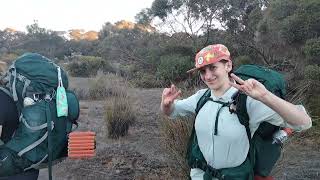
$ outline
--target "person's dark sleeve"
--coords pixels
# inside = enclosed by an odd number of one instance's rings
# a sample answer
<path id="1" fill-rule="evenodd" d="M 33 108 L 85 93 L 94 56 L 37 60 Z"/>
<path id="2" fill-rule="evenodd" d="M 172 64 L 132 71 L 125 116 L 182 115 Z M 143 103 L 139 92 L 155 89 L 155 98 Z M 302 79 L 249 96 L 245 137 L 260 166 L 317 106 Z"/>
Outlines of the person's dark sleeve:
<path id="1" fill-rule="evenodd" d="M 15 103 L 12 98 L 8 96 L 8 95 L 1 91 L 0 92 L 0 125 L 2 125 L 1 141 L 6 142 L 10 140 L 18 125 L 19 121 L 17 109 Z"/>

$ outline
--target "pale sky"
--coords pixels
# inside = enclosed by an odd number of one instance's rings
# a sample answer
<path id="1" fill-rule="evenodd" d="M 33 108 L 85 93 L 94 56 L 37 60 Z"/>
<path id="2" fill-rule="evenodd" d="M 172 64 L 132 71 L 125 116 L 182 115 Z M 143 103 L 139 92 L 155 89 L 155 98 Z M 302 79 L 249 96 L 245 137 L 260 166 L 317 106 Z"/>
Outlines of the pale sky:
<path id="1" fill-rule="evenodd" d="M 26 26 L 34 23 L 34 19 L 38 21 L 39 26 L 48 29 L 58 31 L 66 31 L 72 29 L 79 29 L 99 31 L 105 22 L 109 22 L 114 23 L 121 20 L 128 20 L 134 22 L 134 16 L 145 8 L 150 8 L 152 3 L 155 0 L 0 0 L 0 30 L 3 30 L 8 27 L 21 31 L 26 31 Z"/>

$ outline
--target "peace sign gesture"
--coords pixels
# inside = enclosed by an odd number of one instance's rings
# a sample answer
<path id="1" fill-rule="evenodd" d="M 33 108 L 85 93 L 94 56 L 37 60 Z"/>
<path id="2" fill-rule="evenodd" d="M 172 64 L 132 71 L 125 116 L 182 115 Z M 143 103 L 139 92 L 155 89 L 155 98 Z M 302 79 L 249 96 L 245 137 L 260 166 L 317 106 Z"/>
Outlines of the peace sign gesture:
<path id="1" fill-rule="evenodd" d="M 231 77 L 236 81 L 234 82 L 230 82 L 230 85 L 234 87 L 243 92 L 249 96 L 257 100 L 261 100 L 264 96 L 268 94 L 269 92 L 265 87 L 263 84 L 256 80 L 251 78 L 247 80 L 243 80 L 239 77 L 234 74 L 231 74 Z M 234 83 L 237 82 L 238 84 Z"/>
<path id="2" fill-rule="evenodd" d="M 162 97 L 162 104 L 165 106 L 171 105 L 176 98 L 181 94 L 181 91 L 176 88 L 175 85 L 172 84 L 170 88 L 166 88 L 163 90 Z"/>

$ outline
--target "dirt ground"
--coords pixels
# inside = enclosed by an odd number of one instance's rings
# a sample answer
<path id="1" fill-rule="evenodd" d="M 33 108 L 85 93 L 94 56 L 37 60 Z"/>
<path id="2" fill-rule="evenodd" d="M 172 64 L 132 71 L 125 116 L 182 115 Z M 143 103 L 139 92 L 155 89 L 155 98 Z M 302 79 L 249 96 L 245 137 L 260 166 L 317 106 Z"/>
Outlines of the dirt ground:
<path id="1" fill-rule="evenodd" d="M 81 106 L 80 125 L 79 130 L 90 130 L 96 132 L 96 138 L 97 144 L 96 155 L 94 158 L 81 160 L 67 159 L 57 164 L 53 168 L 53 179 L 58 180 L 102 180 L 115 179 L 119 180 L 132 179 L 142 180 L 147 179 L 177 179 L 172 171 L 173 167 L 169 157 L 161 146 L 159 122 L 157 120 L 159 115 L 159 106 L 162 89 L 132 89 L 130 92 L 135 103 L 133 104 L 138 111 L 138 117 L 134 125 L 130 127 L 128 136 L 115 140 L 107 138 L 106 126 L 103 117 L 105 101 L 80 101 Z M 310 142 L 296 144 L 290 143 L 285 147 L 284 154 L 282 159 L 274 172 L 276 179 L 285 180 L 316 180 L 320 179 L 320 160 L 319 145 L 315 145 Z M 44 180 L 48 179 L 47 169 L 43 169 L 40 173 L 38 180 Z"/>

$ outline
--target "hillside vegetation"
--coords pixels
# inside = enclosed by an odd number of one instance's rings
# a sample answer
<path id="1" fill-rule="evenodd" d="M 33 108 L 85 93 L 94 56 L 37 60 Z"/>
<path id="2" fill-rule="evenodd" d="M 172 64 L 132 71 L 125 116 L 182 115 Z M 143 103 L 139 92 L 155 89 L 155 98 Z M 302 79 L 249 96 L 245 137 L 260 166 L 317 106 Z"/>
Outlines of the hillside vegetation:
<path id="1" fill-rule="evenodd" d="M 73 87 L 82 101 L 91 104 L 90 110 L 94 112 L 93 118 L 99 122 L 96 128 L 102 128 L 105 135 L 98 140 L 107 139 L 108 143 L 100 142 L 104 146 L 99 149 L 99 162 L 110 169 L 122 167 L 124 172 L 131 167 L 123 167 L 123 162 L 119 160 L 118 164 L 114 164 L 115 158 L 102 156 L 106 149 L 112 151 L 114 156 L 124 146 L 134 157 L 131 169 L 135 169 L 129 176 L 142 179 L 147 170 L 154 169 L 154 180 L 165 174 L 172 178 L 170 169 L 179 172 L 177 176 L 185 177 L 188 170 L 183 159 L 184 153 L 181 147 L 185 145 L 185 141 L 182 137 L 180 142 L 168 142 L 173 138 L 177 141 L 177 132 L 188 136 L 188 129 L 190 125 L 178 122 L 172 124 L 165 119 L 161 119 L 158 114 L 159 102 L 153 100 L 161 95 L 161 89 L 174 83 L 187 94 L 200 87 L 201 83 L 197 75 L 189 75 L 185 72 L 194 66 L 194 57 L 197 52 L 206 45 L 220 43 L 226 45 L 231 53 L 235 68 L 243 64 L 258 64 L 274 69 L 284 74 L 287 81 L 287 99 L 291 102 L 304 105 L 312 117 L 313 127 L 308 131 L 295 136 L 296 143 L 289 145 L 295 149 L 287 152 L 291 157 L 301 155 L 305 160 L 308 154 L 300 154 L 309 150 L 313 158 L 317 156 L 314 149 L 320 147 L 312 144 L 320 144 L 320 0 L 158 0 L 154 0 L 152 6 L 137 13 L 135 22 L 129 22 L 124 20 L 114 23 L 106 22 L 102 27 L 95 38 L 76 38 L 69 40 L 62 36 L 57 32 L 43 28 L 36 22 L 26 27 L 27 33 L 8 30 L 0 31 L 0 61 L 10 64 L 14 59 L 26 52 L 36 52 L 44 55 L 52 59 L 66 69 L 70 75 L 92 83 Z M 298 177 L 296 171 L 302 176 L 308 176 L 300 171 L 309 171 L 299 166 L 299 160 L 295 158 L 293 170 L 288 169 L 285 164 L 291 163 L 285 156 L 274 174 L 284 179 L 287 172 L 292 172 L 287 178 Z M 152 142 L 140 140 L 136 135 L 142 132 L 147 134 L 144 138 L 153 140 L 160 144 L 157 138 L 161 136 L 167 143 L 164 147 L 171 151 L 166 154 L 153 146 Z M 120 78 L 126 89 L 134 88 L 131 93 L 126 92 L 113 81 L 114 77 Z M 168 153 L 175 162 L 177 166 L 165 166 L 169 158 L 164 158 Z M 113 138 L 117 139 L 127 135 L 129 139 L 122 139 L 125 143 L 109 140 Z M 319 170 L 315 168 L 310 170 L 312 174 L 310 179 L 318 177 L 315 172 Z M 151 148 L 150 152 L 143 154 L 139 147 Z M 118 124 L 114 123 L 117 118 L 130 118 Z M 313 160 L 306 167 L 320 167 Z M 89 127 L 89 117 L 81 120 Z M 161 157 L 148 158 L 159 151 Z M 116 115 L 117 108 L 122 109 L 125 113 Z M 138 141 L 134 148 L 130 150 L 133 141 Z M 117 172 L 109 172 L 115 177 L 119 177 Z M 121 157 L 126 156 L 126 152 L 121 151 Z M 142 157 L 149 160 L 144 163 Z M 106 175 L 101 173 L 101 180 Z M 135 110 L 132 106 L 141 108 Z M 136 100 L 143 97 L 147 99 Z M 100 103 L 106 101 L 107 105 Z M 78 82 L 73 78 L 73 83 Z M 147 106 L 150 101 L 152 106 Z M 131 96 L 138 99 L 130 99 Z M 166 134 L 172 135 L 167 138 Z M 77 167 L 72 170 L 76 171 Z"/>

